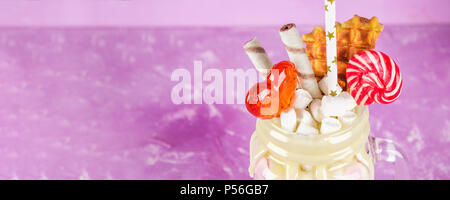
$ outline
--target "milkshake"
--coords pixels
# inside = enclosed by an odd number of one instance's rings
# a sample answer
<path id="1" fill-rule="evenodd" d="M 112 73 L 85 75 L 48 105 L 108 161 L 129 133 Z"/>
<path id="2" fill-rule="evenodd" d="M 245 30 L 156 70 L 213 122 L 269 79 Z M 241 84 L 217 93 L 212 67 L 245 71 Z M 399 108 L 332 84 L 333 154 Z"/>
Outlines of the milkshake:
<path id="1" fill-rule="evenodd" d="M 289 61 L 282 61 L 273 65 L 259 41 L 255 38 L 245 44 L 244 49 L 252 62 L 262 75 L 267 76 L 266 81 L 258 83 L 249 90 L 246 97 L 246 106 L 248 111 L 257 118 L 256 126 L 250 142 L 250 159 L 249 174 L 255 179 L 271 180 L 276 179 L 374 179 L 374 162 L 381 160 L 400 161 L 405 158 L 391 141 L 370 138 L 369 110 L 368 106 L 373 103 L 388 104 L 396 100 L 400 96 L 402 85 L 402 78 L 397 64 L 386 54 L 374 50 L 376 41 L 383 27 L 375 16 L 370 20 L 356 15 L 344 24 L 334 23 L 332 31 L 328 31 L 330 26 L 327 22 L 327 31 L 319 27 L 315 28 L 312 33 L 306 34 L 301 38 L 295 24 L 288 24 L 280 27 L 280 35 L 289 57 Z M 381 157 L 379 152 L 389 152 L 390 158 Z M 377 145 L 380 140 L 385 146 Z"/>
<path id="2" fill-rule="evenodd" d="M 367 106 L 360 106 L 356 108 L 357 118 L 352 124 L 338 131 L 331 134 L 321 135 L 308 135 L 296 134 L 283 129 L 279 121 L 275 119 L 258 119 L 256 125 L 256 129 L 251 138 L 250 147 L 250 164 L 249 171 L 251 176 L 256 179 L 373 179 L 374 175 L 373 164 L 367 151 L 366 146 L 370 128 L 368 119 L 369 115 Z"/>

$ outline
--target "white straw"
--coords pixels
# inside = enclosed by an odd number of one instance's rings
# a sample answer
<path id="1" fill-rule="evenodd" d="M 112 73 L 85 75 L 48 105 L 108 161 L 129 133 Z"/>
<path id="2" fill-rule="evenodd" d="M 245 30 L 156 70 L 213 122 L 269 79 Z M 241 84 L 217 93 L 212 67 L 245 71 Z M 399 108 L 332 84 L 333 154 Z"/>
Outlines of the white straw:
<path id="1" fill-rule="evenodd" d="M 333 95 L 333 96 L 337 95 L 338 78 L 337 71 L 337 60 L 336 29 L 336 4 L 335 0 L 325 0 L 325 16 L 326 16 L 325 20 L 326 42 L 327 67 L 327 80 L 329 95 Z"/>

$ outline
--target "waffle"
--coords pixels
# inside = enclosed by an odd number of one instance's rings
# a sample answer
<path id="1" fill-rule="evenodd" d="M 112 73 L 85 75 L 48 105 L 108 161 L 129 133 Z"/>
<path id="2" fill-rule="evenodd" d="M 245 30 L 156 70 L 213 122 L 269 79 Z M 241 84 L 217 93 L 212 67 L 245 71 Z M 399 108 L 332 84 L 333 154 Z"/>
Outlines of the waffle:
<path id="1" fill-rule="evenodd" d="M 380 33 L 383 29 L 383 25 L 379 23 L 377 17 L 372 17 L 370 20 L 356 15 L 353 18 L 341 24 L 336 22 L 337 39 L 338 73 L 338 82 L 342 88 L 346 89 L 346 70 L 347 64 L 354 54 L 367 50 L 374 49 L 376 41 Z M 319 81 L 327 74 L 326 59 L 326 40 L 324 27 L 316 26 L 311 33 L 303 35 L 302 39 L 306 45 L 306 51 L 317 80 Z"/>

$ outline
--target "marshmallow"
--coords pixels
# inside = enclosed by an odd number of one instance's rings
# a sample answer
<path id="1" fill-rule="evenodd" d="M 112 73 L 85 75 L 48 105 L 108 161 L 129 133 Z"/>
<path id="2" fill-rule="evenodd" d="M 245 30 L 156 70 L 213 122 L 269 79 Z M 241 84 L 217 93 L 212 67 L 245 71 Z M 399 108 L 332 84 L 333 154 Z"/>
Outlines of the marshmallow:
<path id="1" fill-rule="evenodd" d="M 320 131 L 323 134 L 327 134 L 335 132 L 341 129 L 342 127 L 341 123 L 337 119 L 330 117 L 326 117 L 328 118 L 323 119 L 321 124 Z"/>
<path id="2" fill-rule="evenodd" d="M 345 113 L 346 109 L 345 109 L 341 106 L 341 102 L 340 102 L 338 97 L 337 96 L 335 97 L 328 95 L 329 96 L 324 96 L 322 99 L 321 105 L 321 109 L 324 115 L 328 117 L 331 116 L 341 116 Z"/>
<path id="3" fill-rule="evenodd" d="M 309 106 L 311 113 L 316 121 L 321 122 L 324 117 L 324 116 L 321 110 L 322 100 L 318 99 L 314 99 Z"/>
<path id="4" fill-rule="evenodd" d="M 346 111 L 352 110 L 356 105 L 356 103 L 352 96 L 347 92 L 343 92 L 337 96 L 332 96 L 328 95 L 323 97 L 321 105 L 321 109 L 324 115 L 328 117 L 331 116 L 340 116 L 344 115 Z"/>
<path id="5" fill-rule="evenodd" d="M 309 124 L 305 123 L 300 123 L 300 124 L 297 129 L 296 133 L 303 135 L 309 136 L 310 135 L 315 135 L 319 134 L 319 130 L 313 126 Z"/>
<path id="6" fill-rule="evenodd" d="M 295 110 L 296 109 L 303 109 L 307 107 L 313 99 L 309 92 L 303 89 L 297 89 L 295 92 L 296 97 L 294 105 Z"/>
<path id="7" fill-rule="evenodd" d="M 316 126 L 316 122 L 309 111 L 307 110 L 303 109 L 301 110 L 296 110 L 297 116 L 297 120 L 301 123 L 305 123 L 309 125 Z"/>
<path id="8" fill-rule="evenodd" d="M 357 115 L 352 111 L 346 111 L 343 115 L 338 117 L 339 120 L 345 125 L 346 125 L 346 126 L 351 124 L 357 117 Z"/>
<path id="9" fill-rule="evenodd" d="M 257 180 L 264 180 L 266 179 L 264 175 L 265 171 L 269 168 L 268 165 L 268 161 L 265 157 L 261 158 L 256 162 L 254 169 L 254 179 Z"/>
<path id="10" fill-rule="evenodd" d="M 319 80 L 319 87 L 323 93 L 327 95 L 331 93 L 330 92 L 328 89 L 327 76 L 326 76 L 322 78 L 320 82 Z M 337 86 L 336 89 L 336 94 L 340 94 L 342 92 L 342 88 L 339 86 Z"/>
<path id="11" fill-rule="evenodd" d="M 369 172 L 367 168 L 363 165 L 362 164 L 357 162 L 357 163 L 351 165 L 347 167 L 344 173 L 339 179 L 346 180 L 369 180 L 370 178 Z"/>
<path id="12" fill-rule="evenodd" d="M 294 131 L 297 125 L 297 118 L 296 113 L 294 109 L 291 109 L 287 111 L 283 111 L 280 116 L 280 119 L 281 127 L 287 131 L 291 131 L 290 132 Z"/>
<path id="13" fill-rule="evenodd" d="M 340 98 L 342 102 L 342 106 L 344 106 L 344 110 L 345 108 L 347 111 L 351 110 L 355 108 L 357 104 L 354 98 L 347 92 L 343 92 L 337 96 Z"/>

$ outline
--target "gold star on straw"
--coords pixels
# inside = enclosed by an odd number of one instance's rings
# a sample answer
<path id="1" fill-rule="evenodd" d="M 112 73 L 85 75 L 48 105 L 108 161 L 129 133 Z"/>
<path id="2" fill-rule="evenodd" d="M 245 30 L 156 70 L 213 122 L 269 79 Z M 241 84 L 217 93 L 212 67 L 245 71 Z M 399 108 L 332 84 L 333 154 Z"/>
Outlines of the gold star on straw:
<path id="1" fill-rule="evenodd" d="M 333 63 L 337 63 L 337 57 L 335 56 L 333 61 L 331 62 Z"/>
<path id="2" fill-rule="evenodd" d="M 325 11 L 328 11 L 328 5 L 325 5 Z"/>
<path id="3" fill-rule="evenodd" d="M 329 32 L 328 31 L 327 36 L 329 39 L 330 41 L 333 37 L 334 39 L 334 32 Z"/>
<path id="4" fill-rule="evenodd" d="M 329 4 L 334 4 L 332 3 L 336 0 L 326 0 L 331 3 Z"/>
<path id="5" fill-rule="evenodd" d="M 337 94 L 338 93 L 334 90 L 333 89 L 330 93 L 331 96 L 336 96 Z"/>
<path id="6" fill-rule="evenodd" d="M 331 72 L 331 66 L 327 66 L 327 71 L 330 72 Z"/>

